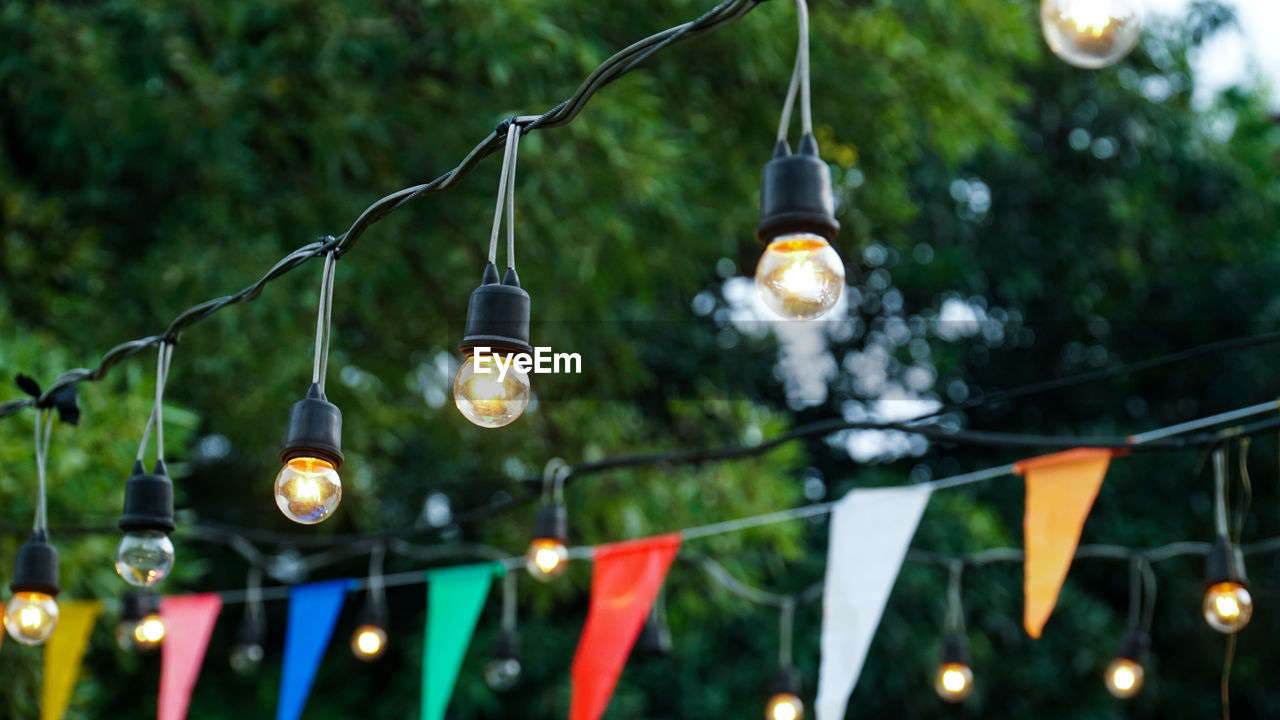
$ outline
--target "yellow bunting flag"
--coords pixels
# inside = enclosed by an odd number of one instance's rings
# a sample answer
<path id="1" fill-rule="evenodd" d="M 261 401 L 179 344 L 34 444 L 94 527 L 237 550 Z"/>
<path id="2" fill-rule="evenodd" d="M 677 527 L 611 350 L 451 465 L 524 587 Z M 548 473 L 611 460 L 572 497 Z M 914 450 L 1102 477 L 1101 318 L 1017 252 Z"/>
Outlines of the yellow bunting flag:
<path id="1" fill-rule="evenodd" d="M 69 703 L 93 627 L 102 610 L 101 601 L 73 601 L 60 603 L 58 623 L 54 632 L 46 644 L 44 650 L 44 676 L 41 710 L 41 720 L 61 720 Z"/>
<path id="2" fill-rule="evenodd" d="M 1083 526 L 1101 486 L 1114 451 L 1100 448 L 1078 448 L 1072 450 L 1025 460 L 1015 465 L 1015 473 L 1025 477 L 1024 546 L 1024 629 L 1033 638 L 1039 638 L 1044 626 L 1056 605 L 1060 590 L 1075 554 Z"/>

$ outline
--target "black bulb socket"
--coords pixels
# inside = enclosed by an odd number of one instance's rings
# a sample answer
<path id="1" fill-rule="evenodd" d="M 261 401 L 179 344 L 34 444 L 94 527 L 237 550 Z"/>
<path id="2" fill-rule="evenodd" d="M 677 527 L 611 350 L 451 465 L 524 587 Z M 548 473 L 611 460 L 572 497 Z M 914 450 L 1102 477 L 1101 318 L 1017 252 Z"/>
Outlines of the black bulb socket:
<path id="1" fill-rule="evenodd" d="M 35 592 L 55 596 L 60 592 L 59 581 L 59 558 L 57 549 L 48 543 L 46 534 L 42 531 L 32 532 L 28 541 L 22 544 L 18 550 L 13 578 L 10 587 L 12 593 Z"/>
<path id="2" fill-rule="evenodd" d="M 1226 582 L 1231 582 L 1247 585 L 1243 556 L 1239 548 L 1235 546 L 1223 535 L 1218 535 L 1208 555 L 1206 564 L 1205 587 Z"/>
<path id="3" fill-rule="evenodd" d="M 386 606 L 381 603 L 369 600 L 364 605 L 359 616 L 360 619 L 358 625 L 362 626 L 367 625 L 371 625 L 382 629 L 385 631 L 388 626 L 388 614 Z"/>
<path id="4" fill-rule="evenodd" d="M 834 215 L 834 197 L 829 166 L 820 158 L 817 140 L 810 134 L 804 134 L 794 155 L 786 140 L 781 140 L 775 145 L 773 157 L 764 167 L 761 194 L 761 219 L 756 231 L 757 239 L 766 244 L 783 235 L 810 233 L 831 241 L 838 235 L 840 226 Z"/>
<path id="5" fill-rule="evenodd" d="M 135 592 L 126 594 L 122 599 L 121 621 L 138 622 L 150 615 L 158 614 L 160 610 L 159 598 L 152 594 Z"/>
<path id="6" fill-rule="evenodd" d="M 563 544 L 568 543 L 567 516 L 567 510 L 560 504 L 544 504 L 539 509 L 535 519 L 534 535 L 535 539 L 543 539 L 554 540 Z"/>
<path id="7" fill-rule="evenodd" d="M 776 673 L 770 686 L 772 695 L 786 694 L 799 696 L 802 690 L 801 676 L 798 669 L 793 664 L 787 664 L 780 667 Z"/>
<path id="8" fill-rule="evenodd" d="M 519 660 L 521 652 L 521 644 L 520 637 L 517 631 L 513 629 L 504 629 L 498 634 L 494 647 L 494 659 L 499 661 L 514 660 Z"/>
<path id="9" fill-rule="evenodd" d="M 267 628 L 263 611 L 260 609 L 247 612 L 237 634 L 236 645 L 241 646 L 251 646 L 255 645 L 260 647 L 265 645 Z"/>
<path id="10" fill-rule="evenodd" d="M 961 664 L 967 666 L 971 664 L 969 645 L 966 635 L 954 632 L 947 632 L 943 639 L 941 660 L 943 664 Z"/>
<path id="11" fill-rule="evenodd" d="M 1140 664 L 1150 644 L 1149 634 L 1137 629 L 1130 629 L 1126 634 L 1121 644 L 1118 657 L 1130 660 L 1136 663 Z"/>
<path id="12" fill-rule="evenodd" d="M 668 626 L 653 614 L 650 614 L 643 626 L 636 646 L 641 654 L 649 656 L 665 656 L 670 654 L 673 648 L 673 641 L 671 632 Z"/>
<path id="13" fill-rule="evenodd" d="M 318 384 L 312 384 L 305 398 L 294 404 L 291 410 L 286 444 L 280 454 L 280 460 L 285 463 L 296 458 L 314 458 L 330 462 L 335 469 L 341 467 L 343 460 L 341 448 L 342 413 L 338 407 L 326 399 Z"/>
<path id="14" fill-rule="evenodd" d="M 491 262 L 486 264 L 481 284 L 473 291 L 470 297 L 463 339 L 459 347 L 460 352 L 469 357 L 477 347 L 487 347 L 495 354 L 514 353 L 532 353 L 533 349 L 529 341 L 530 333 L 531 299 L 528 293 L 521 287 L 517 273 L 510 267 L 501 281 L 496 266 Z"/>
<path id="15" fill-rule="evenodd" d="M 119 522 L 119 528 L 126 533 L 154 531 L 169 533 L 175 529 L 174 514 L 173 485 L 163 461 L 157 460 L 152 473 L 147 473 L 140 459 L 135 464 L 132 474 L 126 483 L 123 514 Z"/>

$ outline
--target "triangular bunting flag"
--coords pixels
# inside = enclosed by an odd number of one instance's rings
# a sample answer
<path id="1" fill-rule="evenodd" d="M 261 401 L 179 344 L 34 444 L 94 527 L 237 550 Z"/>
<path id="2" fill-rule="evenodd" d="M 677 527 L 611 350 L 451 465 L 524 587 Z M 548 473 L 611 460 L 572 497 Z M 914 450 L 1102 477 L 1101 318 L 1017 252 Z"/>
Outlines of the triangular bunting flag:
<path id="1" fill-rule="evenodd" d="M 572 667 L 570 720 L 598 720 L 603 714 L 629 655 L 678 549 L 681 538 L 677 533 L 653 538 L 601 546 L 595 549 L 591 603 Z"/>
<path id="2" fill-rule="evenodd" d="M 44 647 L 44 671 L 41 710 L 41 720 L 61 720 L 69 703 L 80 669 L 82 660 L 95 623 L 102 610 L 101 601 L 66 601 L 59 606 L 59 618 L 53 634 Z"/>
<path id="3" fill-rule="evenodd" d="M 158 705 L 158 720 L 182 720 L 186 717 L 191 695 L 197 680 L 211 634 L 222 605 L 220 597 L 214 593 L 161 598 L 160 613 L 165 626 L 165 634 L 162 644 L 161 672 Z"/>
<path id="4" fill-rule="evenodd" d="M 303 711 L 322 657 L 329 643 L 333 630 L 351 584 L 350 580 L 343 579 L 308 584 L 292 587 L 289 592 L 289 604 L 282 676 L 276 716 L 277 720 L 298 720 Z"/>
<path id="5" fill-rule="evenodd" d="M 853 491 L 837 502 L 831 516 L 828 564 L 825 577 L 820 669 L 816 711 L 817 720 L 843 720 L 849 696 L 856 684 L 873 637 L 909 546 L 931 493 L 931 485 L 921 485 Z"/>
<path id="6" fill-rule="evenodd" d="M 423 668 L 421 720 L 443 720 L 459 671 L 490 588 L 493 577 L 504 572 L 503 565 L 483 564 L 428 571 L 426 575 L 428 584 L 427 628 L 424 637 L 424 664 Z"/>
<path id="7" fill-rule="evenodd" d="M 1025 476 L 1024 545 L 1024 629 L 1033 638 L 1038 638 L 1054 608 L 1077 547 L 1084 524 L 1103 481 L 1113 454 L 1112 449 L 1078 448 L 1072 450 L 1025 460 L 1015 465 L 1015 473 Z"/>

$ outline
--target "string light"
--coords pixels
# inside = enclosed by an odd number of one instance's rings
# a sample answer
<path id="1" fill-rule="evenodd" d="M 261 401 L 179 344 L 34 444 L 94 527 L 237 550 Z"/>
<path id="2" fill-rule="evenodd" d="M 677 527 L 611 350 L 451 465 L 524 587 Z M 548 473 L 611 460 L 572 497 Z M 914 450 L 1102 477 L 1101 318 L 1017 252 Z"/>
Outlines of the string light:
<path id="1" fill-rule="evenodd" d="M 262 570 L 258 564 L 254 563 L 250 567 L 244 599 L 246 604 L 243 620 L 228 658 L 231 667 L 237 674 L 248 675 L 255 671 L 265 657 L 266 624 L 261 585 Z"/>
<path id="2" fill-rule="evenodd" d="M 1130 629 L 1122 643 L 1120 651 L 1108 666 L 1104 675 L 1104 683 L 1109 693 L 1118 699 L 1128 699 L 1138 694 L 1142 688 L 1145 676 L 1142 659 L 1148 644 L 1147 634 L 1135 629 Z"/>
<path id="3" fill-rule="evenodd" d="M 1230 540 L 1227 505 L 1227 449 L 1221 445 L 1214 449 L 1212 457 L 1215 483 L 1214 503 L 1216 538 L 1206 560 L 1205 590 L 1202 602 L 1202 611 L 1206 622 L 1212 629 L 1225 634 L 1233 634 L 1244 628 L 1250 621 L 1253 610 L 1252 596 L 1247 586 L 1243 554 Z M 1240 466 L 1244 469 L 1243 454 Z"/>
<path id="4" fill-rule="evenodd" d="M 122 612 L 116 630 L 116 639 L 121 649 L 131 652 L 148 652 L 160 647 L 166 632 L 166 626 L 160 614 L 159 601 L 154 595 L 134 592 L 125 595 L 122 601 Z"/>
<path id="5" fill-rule="evenodd" d="M 517 573 L 507 572 L 503 576 L 501 628 L 494 647 L 493 655 L 484 670 L 484 678 L 486 685 L 496 692 L 506 692 L 514 688 L 519 681 L 522 670 L 520 659 L 520 638 L 517 627 L 516 585 Z"/>
<path id="6" fill-rule="evenodd" d="M 1040 10 L 1041 27 L 1047 44 L 1056 55 L 1068 63 L 1081 68 L 1095 69 L 1114 64 L 1131 52 L 1140 38 L 1143 16 L 1142 0 L 1042 0 Z"/>
<path id="7" fill-rule="evenodd" d="M 543 501 L 535 518 L 534 537 L 526 553 L 526 569 L 534 579 L 544 582 L 549 582 L 561 576 L 567 568 L 569 559 L 568 548 L 567 512 L 563 503 L 563 485 L 568 476 L 569 468 L 561 459 L 555 458 L 547 464 L 544 474 Z"/>
<path id="8" fill-rule="evenodd" d="M 163 420 L 163 394 L 174 345 L 163 341 L 159 345 L 155 401 L 141 441 L 132 473 L 126 483 L 123 513 L 118 527 L 125 533 L 117 548 L 115 566 L 117 572 L 127 583 L 139 587 L 151 587 L 170 573 L 175 561 L 175 550 L 169 535 L 175 528 L 173 488 L 164 459 Z M 152 473 L 145 473 L 143 462 L 146 446 L 154 424 L 156 432 L 157 457 Z"/>
<path id="9" fill-rule="evenodd" d="M 520 365 L 533 350 L 529 342 L 531 302 L 529 294 L 521 287 L 514 260 L 514 176 L 521 127 L 512 120 L 506 123 L 506 146 L 490 243 L 489 256 L 480 285 L 471 293 L 464 333 L 459 349 L 465 358 L 456 375 L 453 387 L 455 404 L 461 414 L 475 425 L 486 428 L 504 427 L 519 418 L 527 407 L 530 397 L 530 381 L 526 369 Z M 507 270 L 500 282 L 496 262 L 498 239 L 505 208 L 507 220 Z"/>
<path id="10" fill-rule="evenodd" d="M 779 667 L 771 686 L 771 694 L 765 706 L 765 720 L 802 720 L 804 716 L 804 704 L 800 697 L 802 686 L 800 673 L 792 661 L 792 656 L 796 600 L 795 596 L 783 596 L 779 603 Z"/>
<path id="11" fill-rule="evenodd" d="M 336 262 L 334 253 L 330 252 L 326 257 L 321 287 L 312 382 L 305 398 L 294 404 L 291 411 L 286 442 L 279 458 L 285 464 L 274 481 L 274 493 L 277 506 L 287 518 L 301 524 L 316 524 L 330 517 L 341 501 L 342 483 L 337 471 L 343 463 L 341 448 L 342 415 L 340 409 L 324 396 L 331 321 L 332 293 Z"/>
<path id="12" fill-rule="evenodd" d="M 755 272 L 756 287 L 764 304 L 777 315 L 791 319 L 811 319 L 823 315 L 835 306 L 845 287 L 845 271 L 842 261 L 829 244 L 839 232 L 839 224 L 834 217 L 834 200 L 829 167 L 821 160 L 817 142 L 813 135 L 810 92 L 808 12 L 805 0 L 796 0 L 799 30 L 799 43 L 796 62 L 780 122 L 772 160 L 765 165 L 761 193 L 761 219 L 756 231 L 757 238 L 766 245 Z M 787 140 L 790 118 L 798 90 L 800 94 L 802 136 L 794 156 Z"/>
<path id="13" fill-rule="evenodd" d="M 973 688 L 973 678 L 968 641 L 966 636 L 962 598 L 962 578 L 965 565 L 963 561 L 956 559 L 949 563 L 949 574 L 945 626 L 940 663 L 935 674 L 934 690 L 941 699 L 950 703 L 961 703 L 971 695 Z"/>
<path id="14" fill-rule="evenodd" d="M 354 657 L 364 662 L 371 662 L 381 657 L 384 653 L 388 644 L 387 622 L 388 614 L 382 575 L 385 552 L 384 545 L 375 545 L 370 557 L 368 598 L 360 615 L 361 619 L 351 637 L 350 646 Z"/>
<path id="15" fill-rule="evenodd" d="M 48 446 L 53 421 L 52 412 L 38 408 L 35 421 L 34 440 L 37 474 L 37 503 L 33 530 L 28 540 L 19 547 L 16 559 L 14 574 L 10 587 L 13 596 L 6 605 L 4 620 L 7 632 L 18 642 L 25 645 L 41 645 L 50 638 L 57 626 L 59 610 L 55 599 L 59 592 L 59 558 L 57 550 L 48 541 L 46 519 L 47 515 L 45 482 Z"/>

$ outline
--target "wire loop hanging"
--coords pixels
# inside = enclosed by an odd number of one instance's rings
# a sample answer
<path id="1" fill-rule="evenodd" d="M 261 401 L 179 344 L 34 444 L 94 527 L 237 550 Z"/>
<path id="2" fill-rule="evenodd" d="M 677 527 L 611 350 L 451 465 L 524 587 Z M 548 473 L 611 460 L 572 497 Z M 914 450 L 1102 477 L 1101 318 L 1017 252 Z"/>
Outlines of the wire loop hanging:
<path id="1" fill-rule="evenodd" d="M 136 459 L 140 463 L 144 460 L 145 451 L 154 427 L 156 434 L 156 457 L 158 463 L 163 463 L 164 459 L 163 416 L 163 396 L 171 362 L 174 344 L 170 341 L 162 339 L 159 343 L 156 376 L 156 390 L 154 404 L 143 432 Z"/>
<path id="2" fill-rule="evenodd" d="M 561 457 L 555 457 L 548 461 L 544 468 L 542 494 L 542 499 L 544 503 L 564 504 L 564 489 L 565 481 L 572 475 L 573 469 Z"/>
<path id="3" fill-rule="evenodd" d="M 46 486 L 47 460 L 49 444 L 53 421 L 53 410 L 37 408 L 34 426 L 34 445 L 37 470 L 37 503 L 35 517 L 33 523 L 33 534 L 47 535 L 47 515 Z"/>
<path id="4" fill-rule="evenodd" d="M 322 396 L 325 389 L 331 325 L 333 286 L 336 268 L 336 251 L 331 250 L 326 253 L 323 269 L 318 311 L 312 382 L 319 386 Z"/>
<path id="5" fill-rule="evenodd" d="M 519 140 L 523 131 L 516 117 L 506 121 L 506 140 L 489 248 L 488 261 L 496 265 L 497 259 L 498 240 L 505 207 L 507 236 L 507 264 L 510 269 L 515 269 L 514 193 L 514 183 Z"/>
<path id="6" fill-rule="evenodd" d="M 801 127 L 802 135 L 810 135 L 813 131 L 811 100 L 809 47 L 809 14 L 806 0 L 795 0 L 796 4 L 799 38 L 796 57 L 790 82 L 779 123 L 777 140 L 784 143 L 787 139 L 792 112 L 798 92 L 800 97 L 801 111 Z"/>

